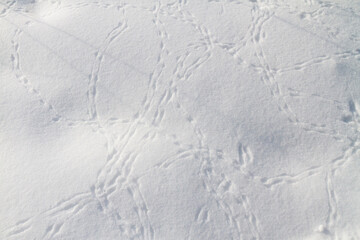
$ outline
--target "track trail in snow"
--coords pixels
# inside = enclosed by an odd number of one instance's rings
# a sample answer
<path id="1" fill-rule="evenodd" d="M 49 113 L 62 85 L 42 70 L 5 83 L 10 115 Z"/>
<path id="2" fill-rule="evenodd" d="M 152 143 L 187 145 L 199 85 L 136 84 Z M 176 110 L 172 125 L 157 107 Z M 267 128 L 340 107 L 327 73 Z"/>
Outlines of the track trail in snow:
<path id="1" fill-rule="evenodd" d="M 73 194 L 49 208 L 3 229 L 0 233 L 1 239 L 64 239 L 76 237 L 77 225 L 72 232 L 70 225 L 96 211 L 101 226 L 119 239 L 165 239 L 167 232 L 178 231 L 175 239 L 269 239 L 271 216 L 284 225 L 269 209 L 278 206 L 269 200 L 275 196 L 284 201 L 282 194 L 295 194 L 296 188 L 321 179 L 319 201 L 328 208 L 324 216 L 314 216 L 308 225 L 300 223 L 307 234 L 321 224 L 323 231 L 318 235 L 341 240 L 342 229 L 346 224 L 338 183 L 341 174 L 359 159 L 360 147 L 360 120 L 359 97 L 353 84 L 360 57 L 359 37 L 355 27 L 348 44 L 341 42 L 348 30 L 326 22 L 332 10 L 341 21 L 341 14 L 358 20 L 357 8 L 347 8 L 345 4 L 310 0 L 292 4 L 285 1 L 246 1 L 224 0 L 193 3 L 187 0 L 174 1 L 135 2 L 129 1 L 51 1 L 47 6 L 45 2 L 9 1 L 0 4 L 0 22 L 13 28 L 10 41 L 9 70 L 17 81 L 50 117 L 52 124 L 58 124 L 68 129 L 85 128 L 103 137 L 107 155 L 98 160 L 103 163 L 86 191 Z M 23 45 L 25 37 L 39 44 L 60 62 L 80 75 L 87 88 L 83 89 L 87 116 L 76 119 L 61 111 L 61 107 L 51 101 L 46 88 L 24 70 L 26 49 Z M 310 53 L 300 60 L 286 59 L 280 65 L 267 46 L 272 29 L 271 24 L 282 24 L 329 46 L 329 52 Z M 106 13 L 113 14 L 112 27 L 100 39 L 87 42 L 85 37 L 54 25 L 54 19 L 63 13 L 78 13 L 94 10 L 102 13 L 107 22 Z M 258 126 L 259 133 L 247 133 L 243 128 L 232 126 L 226 119 L 247 119 L 235 126 L 240 126 L 256 122 L 279 129 L 273 121 L 274 116 L 282 121 L 285 136 L 290 131 L 297 144 L 304 146 L 304 152 L 275 146 L 274 152 L 265 153 L 268 145 L 258 146 L 267 131 Z M 142 104 L 131 108 L 131 118 L 105 115 L 104 101 L 116 101 L 118 96 L 127 96 L 120 87 L 106 100 L 103 87 L 111 81 L 119 81 L 128 77 L 125 87 L 136 86 L 134 82 L 142 80 L 143 96 L 133 96 L 131 103 L 139 100 Z M 46 39 L 39 39 L 31 32 L 43 26 L 91 51 L 91 62 L 86 71 L 50 46 Z M 343 62 L 350 62 L 345 74 L 335 67 L 334 74 L 345 82 L 344 93 L 340 93 L 343 82 L 325 89 L 326 95 L 311 86 L 315 82 L 291 85 L 285 76 L 303 76 L 313 69 L 329 66 L 334 63 L 337 67 Z M 219 79 L 239 92 L 231 96 L 223 86 L 211 88 L 211 78 L 199 83 L 201 77 L 206 78 L 214 59 L 219 59 L 219 68 L 228 69 L 229 61 L 242 76 L 256 76 L 253 80 L 231 75 L 210 77 Z M 305 137 L 319 143 L 324 139 L 335 148 L 334 153 L 321 155 L 315 147 L 307 149 Z M 181 171 L 195 179 L 196 192 L 190 192 L 191 186 L 181 188 L 179 182 L 170 177 Z M 204 17 L 201 13 L 216 10 L 229 23 L 224 27 Z M 321 103 L 329 104 L 328 116 L 307 119 L 313 113 L 312 106 Z M 248 14 L 239 33 L 232 29 L 239 22 L 238 15 L 231 15 L 232 9 L 240 9 Z M 110 79 L 108 64 L 135 73 Z M 241 95 L 252 91 L 254 86 L 264 89 L 260 94 L 263 99 L 256 103 L 258 96 L 239 102 Z M 262 169 L 266 156 L 284 164 L 263 173 Z M 314 160 L 298 164 L 291 162 L 302 154 L 309 156 L 306 151 L 314 152 Z M 149 193 L 153 192 L 165 194 L 158 201 L 173 205 L 164 211 Z M 142 58 L 142 51 L 153 54 L 145 59 L 149 66 L 133 65 L 133 58 Z M 151 47 L 128 53 L 126 47 L 148 41 Z M 209 95 L 220 102 L 213 105 L 199 98 L 201 91 L 207 91 Z M 156 174 L 164 178 L 163 186 L 147 189 Z M 228 136 L 225 143 L 221 137 L 227 126 L 232 129 L 235 136 Z M 149 155 L 149 149 L 162 149 L 153 160 Z M 287 230 L 279 230 L 279 239 L 289 237 Z M 151 33 L 138 36 L 131 31 L 140 29 Z M 235 102 L 230 110 L 226 110 L 227 98 Z M 165 222 L 163 214 L 174 215 L 172 221 Z M 41 16 L 41 4 L 50 10 Z M 263 107 L 265 100 L 272 108 L 268 110 Z M 179 194 L 185 198 L 182 203 L 177 203 Z M 292 210 L 279 208 L 278 212 L 284 211 L 290 214 Z M 221 31 L 228 27 L 229 37 Z M 183 204 L 192 208 L 179 210 Z M 178 219 L 182 219 L 182 226 L 176 226 Z M 360 234 L 354 229 L 350 237 Z M 299 100 L 308 100 L 303 107 Z M 128 57 L 130 64 L 120 58 Z M 236 112 L 240 105 L 246 109 Z M 214 131 L 222 126 L 224 131 Z M 275 154 L 282 151 L 284 157 Z M 150 37 L 157 39 L 150 43 Z M 187 163 L 188 170 L 182 170 Z M 169 196 L 174 199 L 162 200 Z M 309 209 L 317 207 L 310 204 Z M 141 40 L 133 39 L 135 35 Z M 265 120 L 261 122 L 262 113 Z"/>

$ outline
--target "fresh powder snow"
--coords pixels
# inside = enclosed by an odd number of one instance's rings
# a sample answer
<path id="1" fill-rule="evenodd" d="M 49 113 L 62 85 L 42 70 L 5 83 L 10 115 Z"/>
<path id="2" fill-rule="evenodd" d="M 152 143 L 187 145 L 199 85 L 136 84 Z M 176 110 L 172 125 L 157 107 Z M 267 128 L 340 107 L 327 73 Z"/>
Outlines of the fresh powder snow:
<path id="1" fill-rule="evenodd" d="M 0 240 L 7 240 L 248 240 L 360 240 L 360 0 L 340 0 L 0 0 Z"/>

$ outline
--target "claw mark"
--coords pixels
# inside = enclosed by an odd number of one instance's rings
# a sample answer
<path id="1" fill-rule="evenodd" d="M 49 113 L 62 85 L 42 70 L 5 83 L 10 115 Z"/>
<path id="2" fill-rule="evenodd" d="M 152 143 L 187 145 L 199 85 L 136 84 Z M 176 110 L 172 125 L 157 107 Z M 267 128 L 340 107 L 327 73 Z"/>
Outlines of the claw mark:
<path id="1" fill-rule="evenodd" d="M 276 177 L 268 178 L 264 177 L 260 179 L 261 181 L 264 185 L 265 186 L 269 188 L 274 188 L 276 185 L 285 183 L 290 184 L 296 183 L 311 176 L 321 173 L 324 167 L 322 166 L 314 166 L 307 169 L 300 173 L 294 175 L 290 174 L 282 174 Z"/>
<path id="2" fill-rule="evenodd" d="M 201 206 L 203 207 L 199 207 L 195 215 L 195 221 L 199 222 L 201 224 L 207 223 L 208 222 L 210 218 L 209 211 L 206 207 L 207 206 Z"/>
<path id="3" fill-rule="evenodd" d="M 333 172 L 328 172 L 328 173 L 326 177 L 326 187 L 328 195 L 328 202 L 329 208 L 328 215 L 326 221 L 326 229 L 336 237 L 336 226 L 338 218 L 337 202 L 337 198 L 334 190 L 333 179 Z"/>
<path id="4" fill-rule="evenodd" d="M 238 166 L 239 164 L 241 168 L 246 168 L 248 165 L 253 164 L 253 155 L 250 149 L 250 148 L 247 147 L 240 143 L 239 142 L 238 148 L 238 152 L 239 158 L 238 156 L 238 161 L 235 161 L 235 162 Z"/>

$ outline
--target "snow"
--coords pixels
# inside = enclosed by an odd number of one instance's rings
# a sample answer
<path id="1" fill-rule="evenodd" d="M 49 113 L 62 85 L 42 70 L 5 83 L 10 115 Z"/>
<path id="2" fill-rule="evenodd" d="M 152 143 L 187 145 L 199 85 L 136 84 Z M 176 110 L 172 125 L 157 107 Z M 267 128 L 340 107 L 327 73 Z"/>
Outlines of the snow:
<path id="1" fill-rule="evenodd" d="M 121 0 L 1 0 L 0 6 L 0 240 L 52 239 L 104 240 L 121 239 L 250 239 L 283 240 L 302 239 L 360 239 L 360 5 L 359 1 L 279 0 Z"/>

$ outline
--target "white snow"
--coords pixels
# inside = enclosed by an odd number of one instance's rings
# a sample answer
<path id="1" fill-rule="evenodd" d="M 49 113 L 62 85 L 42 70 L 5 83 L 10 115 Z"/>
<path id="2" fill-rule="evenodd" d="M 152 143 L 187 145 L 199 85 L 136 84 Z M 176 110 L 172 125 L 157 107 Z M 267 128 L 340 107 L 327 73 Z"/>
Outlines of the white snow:
<path id="1" fill-rule="evenodd" d="M 171 239 L 237 240 L 360 239 L 360 2 L 355 0 L 139 0 L 0 0 L 0 239 L 9 240 L 51 239 L 59 240 Z"/>

